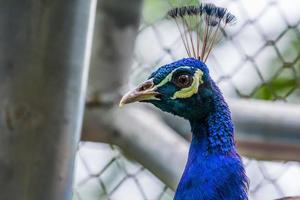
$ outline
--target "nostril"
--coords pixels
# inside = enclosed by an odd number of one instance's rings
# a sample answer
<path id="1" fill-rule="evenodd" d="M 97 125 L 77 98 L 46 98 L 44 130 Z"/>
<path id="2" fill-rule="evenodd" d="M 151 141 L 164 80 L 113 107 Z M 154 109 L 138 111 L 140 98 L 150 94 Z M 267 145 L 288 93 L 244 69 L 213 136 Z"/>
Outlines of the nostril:
<path id="1" fill-rule="evenodd" d="M 138 90 L 138 91 L 142 91 L 146 90 L 145 85 L 144 87 L 143 85 L 139 87 Z"/>
<path id="2" fill-rule="evenodd" d="M 152 88 L 153 84 L 153 83 L 149 81 L 150 82 L 146 82 L 139 87 L 138 90 L 139 91 L 144 91 L 148 89 Z"/>
<path id="3" fill-rule="evenodd" d="M 161 94 L 156 94 L 155 97 L 159 99 L 162 99 L 163 97 L 163 95 Z"/>

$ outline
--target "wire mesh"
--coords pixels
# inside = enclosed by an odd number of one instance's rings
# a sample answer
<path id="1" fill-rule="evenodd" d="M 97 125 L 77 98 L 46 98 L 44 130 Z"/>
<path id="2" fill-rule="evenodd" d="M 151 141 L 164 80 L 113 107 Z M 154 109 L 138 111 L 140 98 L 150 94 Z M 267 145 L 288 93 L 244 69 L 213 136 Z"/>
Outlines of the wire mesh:
<path id="1" fill-rule="evenodd" d="M 78 174 L 75 181 L 76 188 L 75 189 L 75 199 L 133 199 L 171 199 L 173 192 L 147 170 L 137 163 L 127 158 L 122 154 L 121 150 L 111 145 L 86 143 L 81 145 L 77 158 L 76 167 L 77 165 L 77 171 L 82 173 Z"/>
<path id="2" fill-rule="evenodd" d="M 116 200 L 171 200 L 174 192 L 146 169 L 139 164 L 123 155 L 121 150 L 116 147 L 104 144 L 82 143 L 77 156 L 76 165 L 76 175 L 74 193 L 74 199 L 79 200 L 97 200 L 101 199 Z M 273 199 L 285 196 L 300 195 L 300 186 L 299 182 L 300 174 L 300 164 L 296 162 L 271 162 L 252 160 L 244 158 L 244 162 L 247 174 L 250 179 L 250 198 L 255 200 L 266 199 Z"/>
<path id="3" fill-rule="evenodd" d="M 212 76 L 218 83 L 226 97 L 236 98 L 259 99 L 274 101 L 282 101 L 288 103 L 300 103 L 300 14 L 298 10 L 300 3 L 290 0 L 267 0 L 263 1 L 243 0 L 227 0 L 220 3 L 231 10 L 238 18 L 238 23 L 227 31 L 225 38 L 213 52 L 208 62 Z M 123 155 L 122 150 L 106 144 L 81 143 L 77 155 L 74 198 L 80 200 L 100 199 L 123 200 L 147 200 L 172 199 L 173 191 L 141 165 Z M 146 78 L 153 69 L 182 57 L 185 53 L 176 26 L 169 21 L 162 19 L 153 24 L 143 23 L 136 42 L 136 48 L 133 67 L 132 67 L 129 87 L 135 85 Z M 250 179 L 250 198 L 255 200 L 266 199 L 273 199 L 285 196 L 300 195 L 300 163 L 294 162 L 265 162 L 244 158 L 247 174 Z"/>

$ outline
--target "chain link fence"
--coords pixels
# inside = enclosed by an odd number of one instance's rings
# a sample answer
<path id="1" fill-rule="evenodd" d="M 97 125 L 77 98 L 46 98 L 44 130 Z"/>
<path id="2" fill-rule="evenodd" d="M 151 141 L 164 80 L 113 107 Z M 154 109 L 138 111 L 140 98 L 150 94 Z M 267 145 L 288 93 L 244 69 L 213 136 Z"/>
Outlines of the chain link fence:
<path id="1" fill-rule="evenodd" d="M 289 0 L 267 0 L 263 1 L 253 0 L 225 0 L 221 2 L 215 1 L 215 3 L 226 7 L 238 17 L 238 23 L 227 31 L 225 38 L 213 52 L 208 62 L 212 76 L 218 83 L 227 98 L 235 98 L 258 99 L 291 103 L 300 103 L 300 14 L 298 10 L 300 2 Z M 165 200 L 172 199 L 174 192 L 141 165 L 123 154 L 121 149 L 105 144 L 81 143 L 78 149 L 74 190 L 74 199 L 83 200 L 105 199 L 118 200 Z M 145 21 L 142 25 L 136 43 L 136 47 L 129 88 L 142 81 L 157 67 L 183 57 L 185 55 L 184 48 L 180 40 L 180 36 L 174 24 L 168 20 L 162 19 L 151 25 Z M 256 200 L 273 199 L 285 196 L 300 195 L 300 163 L 294 162 L 269 162 L 253 160 L 244 157 L 247 174 L 250 179 L 250 198 Z"/>

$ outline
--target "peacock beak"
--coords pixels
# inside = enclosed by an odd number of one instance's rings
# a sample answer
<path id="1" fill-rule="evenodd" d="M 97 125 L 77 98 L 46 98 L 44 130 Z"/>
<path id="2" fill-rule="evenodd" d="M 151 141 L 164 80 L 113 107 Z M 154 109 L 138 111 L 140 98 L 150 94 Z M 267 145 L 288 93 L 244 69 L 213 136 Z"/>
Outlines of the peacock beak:
<path id="1" fill-rule="evenodd" d="M 151 100 L 158 100 L 160 99 L 156 97 L 160 95 L 161 94 L 155 91 L 156 89 L 153 79 L 149 79 L 141 84 L 136 88 L 130 91 L 123 96 L 119 104 L 120 107 L 125 106 L 123 105 L 127 104 L 140 101 Z"/>

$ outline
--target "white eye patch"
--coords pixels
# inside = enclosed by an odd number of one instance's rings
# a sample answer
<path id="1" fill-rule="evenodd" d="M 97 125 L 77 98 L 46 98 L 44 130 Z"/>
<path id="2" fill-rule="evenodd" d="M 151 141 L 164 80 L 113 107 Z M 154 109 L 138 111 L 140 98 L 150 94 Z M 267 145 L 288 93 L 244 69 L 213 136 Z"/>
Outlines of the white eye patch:
<path id="1" fill-rule="evenodd" d="M 183 98 L 188 98 L 197 93 L 198 93 L 199 85 L 202 84 L 203 84 L 202 75 L 203 77 L 203 72 L 201 70 L 197 70 L 194 74 L 193 78 L 193 82 L 192 82 L 191 86 L 182 89 L 178 91 L 173 95 L 172 99 Z"/>
<path id="2" fill-rule="evenodd" d="M 183 88 L 175 93 L 172 98 L 172 99 L 183 98 L 188 98 L 197 93 L 199 88 L 199 85 L 204 83 L 203 82 L 202 78 L 203 76 L 203 72 L 199 69 L 198 68 L 194 74 L 192 84 L 188 87 L 187 88 Z M 170 73 L 157 85 L 154 87 L 158 88 L 164 85 L 172 80 L 172 77 L 175 71 L 179 70 L 177 69 L 191 68 L 187 66 L 183 66 L 185 67 L 182 67 L 175 69 Z"/>

